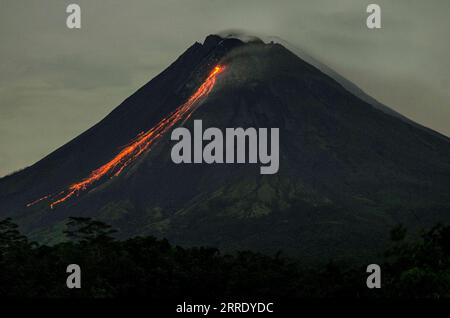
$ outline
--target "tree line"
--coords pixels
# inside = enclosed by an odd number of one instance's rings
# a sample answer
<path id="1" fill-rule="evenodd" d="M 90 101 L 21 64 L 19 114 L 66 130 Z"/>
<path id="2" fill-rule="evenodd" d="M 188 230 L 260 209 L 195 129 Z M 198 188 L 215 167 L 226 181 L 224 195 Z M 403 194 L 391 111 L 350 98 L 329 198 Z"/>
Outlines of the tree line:
<path id="1" fill-rule="evenodd" d="M 167 240 L 149 236 L 118 240 L 114 238 L 115 230 L 105 223 L 88 218 L 72 218 L 68 219 L 65 233 L 67 240 L 52 246 L 44 245 L 31 241 L 19 231 L 19 227 L 8 218 L 0 222 L 0 296 L 66 298 L 71 297 L 94 298 L 133 297 L 166 298 L 199 297 L 218 298 L 222 297 L 323 298 L 345 297 L 356 298 L 437 298 L 450 297 L 450 226 L 438 225 L 426 231 L 414 240 L 407 239 L 405 227 L 399 226 L 392 230 L 391 239 L 383 255 L 380 265 L 382 272 L 382 288 L 369 290 L 366 285 L 366 267 L 362 265 L 349 266 L 332 260 L 312 266 L 304 265 L 301 260 L 278 253 L 274 255 L 267 255 L 250 251 L 241 251 L 225 254 L 214 248 L 204 247 L 186 248 L 171 245 Z M 66 267 L 73 263 L 78 264 L 82 271 L 82 289 L 69 289 L 66 285 Z"/>

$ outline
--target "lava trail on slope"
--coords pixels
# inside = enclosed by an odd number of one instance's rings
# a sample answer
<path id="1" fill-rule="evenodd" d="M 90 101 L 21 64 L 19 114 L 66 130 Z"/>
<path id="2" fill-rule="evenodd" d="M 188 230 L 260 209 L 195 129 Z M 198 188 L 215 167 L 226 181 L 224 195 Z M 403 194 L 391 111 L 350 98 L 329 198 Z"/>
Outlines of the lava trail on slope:
<path id="1" fill-rule="evenodd" d="M 206 79 L 193 95 L 183 104 L 149 130 L 141 133 L 118 153 L 113 159 L 95 170 L 91 172 L 89 176 L 78 182 L 71 185 L 66 189 L 56 194 L 51 195 L 47 195 L 28 204 L 27 207 L 31 206 L 47 199 L 51 201 L 50 206 L 52 208 L 85 190 L 94 186 L 94 183 L 107 176 L 114 177 L 118 176 L 125 168 L 143 153 L 149 150 L 168 130 L 181 121 L 184 123 L 192 114 L 196 108 L 197 102 L 210 93 L 214 86 L 218 75 L 224 70 L 223 66 L 219 65 L 214 68 Z"/>

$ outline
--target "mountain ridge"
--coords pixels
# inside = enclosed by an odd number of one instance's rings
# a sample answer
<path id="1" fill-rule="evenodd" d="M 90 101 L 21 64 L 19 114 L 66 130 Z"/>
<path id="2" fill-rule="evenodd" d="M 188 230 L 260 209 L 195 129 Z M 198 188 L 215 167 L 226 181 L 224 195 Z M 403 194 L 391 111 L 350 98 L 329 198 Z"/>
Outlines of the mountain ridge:
<path id="1" fill-rule="evenodd" d="M 52 240 L 59 237 L 47 232 L 56 226 L 61 232 L 65 218 L 72 216 L 84 216 L 102 219 L 119 229 L 119 238 L 142 234 L 152 234 L 185 245 L 215 245 L 223 249 L 249 248 L 269 252 L 281 249 L 311 257 L 351 254 L 359 255 L 376 252 L 386 238 L 391 227 L 400 222 L 415 228 L 449 220 L 450 147 L 448 142 L 378 109 L 354 95 L 339 83 L 279 44 L 266 44 L 258 41 L 244 42 L 212 35 L 206 38 L 203 44 L 195 43 L 164 71 L 133 94 L 101 121 L 90 129 L 31 167 L 11 177 L 0 179 L 0 216 L 14 216 L 26 230 L 42 240 Z M 167 135 L 150 151 L 143 154 L 119 176 L 107 179 L 52 210 L 45 200 L 28 209 L 24 207 L 29 201 L 63 189 L 113 157 L 120 147 L 126 145 L 141 132 L 152 128 L 156 123 L 185 102 L 198 88 L 213 68 L 219 64 L 226 66 L 210 94 L 204 98 L 185 126 L 191 130 L 193 120 L 202 119 L 205 127 L 280 127 L 280 172 L 273 176 L 259 176 L 258 167 L 250 165 L 175 165 L 170 158 L 170 141 Z"/>

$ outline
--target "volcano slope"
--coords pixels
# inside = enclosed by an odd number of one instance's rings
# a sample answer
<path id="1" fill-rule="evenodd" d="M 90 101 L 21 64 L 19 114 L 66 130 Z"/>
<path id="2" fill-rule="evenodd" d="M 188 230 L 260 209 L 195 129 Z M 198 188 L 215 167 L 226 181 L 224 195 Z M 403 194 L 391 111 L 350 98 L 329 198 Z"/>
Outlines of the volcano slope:
<path id="1" fill-rule="evenodd" d="M 119 238 L 148 234 L 168 238 L 171 242 L 185 246 L 215 246 L 226 250 L 247 249 L 269 252 L 281 250 L 310 259 L 341 256 L 361 257 L 373 254 L 383 245 L 391 228 L 399 223 L 415 229 L 450 221 L 450 142 L 448 138 L 377 109 L 348 91 L 336 81 L 301 59 L 279 44 L 266 44 L 257 40 L 245 43 L 237 39 L 226 39 L 211 34 L 202 44 L 195 43 L 169 67 L 127 99 L 96 125 L 32 166 L 0 180 L 0 217 L 10 216 L 33 238 L 46 242 L 61 241 L 66 217 L 83 216 L 103 220 L 118 229 Z M 280 168 L 276 175 L 261 175 L 256 164 L 174 164 L 170 157 L 171 147 L 170 130 L 183 125 L 191 130 L 195 119 L 201 119 L 204 127 L 233 128 L 237 127 L 280 128 Z M 103 168 L 151 131 L 159 136 L 147 148 L 140 144 L 110 170 Z M 198 94 L 187 113 L 167 125 L 169 118 Z M 202 91 L 218 65 L 220 69 L 206 91 Z M 88 184 L 83 183 L 101 170 L 103 174 Z"/>

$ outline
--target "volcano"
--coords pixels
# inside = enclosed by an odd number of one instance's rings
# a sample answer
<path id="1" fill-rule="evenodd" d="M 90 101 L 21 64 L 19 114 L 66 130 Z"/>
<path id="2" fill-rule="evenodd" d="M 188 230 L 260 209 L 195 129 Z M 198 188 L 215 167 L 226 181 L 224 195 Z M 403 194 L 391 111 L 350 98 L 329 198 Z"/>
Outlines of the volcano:
<path id="1" fill-rule="evenodd" d="M 448 138 L 408 120 L 387 108 L 381 108 L 374 99 L 362 97 L 342 83 L 342 77 L 335 77 L 310 64 L 280 44 L 263 42 L 255 37 L 246 42 L 236 38 L 211 35 L 202 43 L 195 43 L 170 66 L 127 99 L 96 125 L 30 167 L 0 179 L 0 217 L 12 217 L 31 238 L 49 243 L 61 240 L 67 216 L 92 217 L 113 225 L 118 231 L 119 239 L 139 235 L 154 235 L 184 246 L 215 246 L 226 250 L 251 249 L 269 253 L 280 250 L 310 258 L 369 255 L 379 250 L 385 242 L 392 227 L 400 223 L 415 229 L 450 221 L 450 142 Z M 258 165 L 201 164 L 181 165 L 172 162 L 170 132 L 181 125 L 191 130 L 195 119 L 202 120 L 203 126 L 224 129 L 231 127 L 279 128 L 279 171 L 272 175 L 260 175 Z"/>

